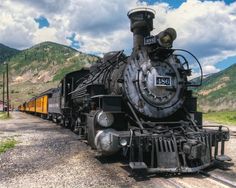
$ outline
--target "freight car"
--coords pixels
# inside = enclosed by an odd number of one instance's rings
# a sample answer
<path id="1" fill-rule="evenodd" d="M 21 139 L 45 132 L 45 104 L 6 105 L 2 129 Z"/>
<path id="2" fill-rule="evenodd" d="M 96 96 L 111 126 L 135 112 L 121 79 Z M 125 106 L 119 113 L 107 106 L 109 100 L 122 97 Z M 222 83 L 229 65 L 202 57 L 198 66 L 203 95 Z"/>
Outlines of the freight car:
<path id="1" fill-rule="evenodd" d="M 189 81 L 192 71 L 187 59 L 181 52 L 187 53 L 195 59 L 202 73 L 201 65 L 194 55 L 185 50 L 171 48 L 177 35 L 174 29 L 169 28 L 155 36 L 149 35 L 153 28 L 154 10 L 146 8 L 132 10 L 128 13 L 131 23 L 131 30 L 133 34 L 133 50 L 131 56 L 127 56 L 121 51 L 116 51 L 105 54 L 103 58 L 89 68 L 67 74 L 60 83 L 58 88 L 52 90 L 48 97 L 48 111 L 47 116 L 66 127 L 70 128 L 78 134 L 81 139 L 86 139 L 89 145 L 105 155 L 112 155 L 122 151 L 123 155 L 129 158 L 129 166 L 134 170 L 144 170 L 150 173 L 165 172 L 174 172 L 185 173 L 196 172 L 211 165 L 215 160 L 224 161 L 231 160 L 228 156 L 224 155 L 224 147 L 225 141 L 229 140 L 229 132 L 226 127 L 220 126 L 213 129 L 202 126 L 202 113 L 197 111 L 197 99 L 192 94 L 192 88 L 200 85 L 202 81 L 202 75 L 199 84 L 194 84 Z M 26 110 L 34 103 L 30 100 L 26 106 Z M 220 143 L 221 152 L 217 151 Z"/>

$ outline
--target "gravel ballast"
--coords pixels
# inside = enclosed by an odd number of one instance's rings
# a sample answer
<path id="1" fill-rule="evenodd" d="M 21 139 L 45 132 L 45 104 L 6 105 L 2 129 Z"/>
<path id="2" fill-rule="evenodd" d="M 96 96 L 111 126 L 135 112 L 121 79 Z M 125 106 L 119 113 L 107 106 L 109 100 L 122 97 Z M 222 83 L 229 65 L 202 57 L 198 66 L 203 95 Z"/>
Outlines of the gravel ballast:
<path id="1" fill-rule="evenodd" d="M 78 136 L 69 130 L 56 125 L 46 120 L 39 119 L 41 118 L 17 112 L 13 112 L 13 119 L 6 121 L 0 121 L 0 139 L 13 138 L 19 142 L 14 149 L 11 149 L 0 155 L 0 187 L 82 187 L 113 187 L 128 186 L 133 183 L 131 178 L 127 179 L 123 174 L 119 176 L 119 172 L 112 170 L 108 167 L 104 167 L 99 160 L 97 160 L 95 151 L 91 150 L 86 144 L 78 140 Z"/>

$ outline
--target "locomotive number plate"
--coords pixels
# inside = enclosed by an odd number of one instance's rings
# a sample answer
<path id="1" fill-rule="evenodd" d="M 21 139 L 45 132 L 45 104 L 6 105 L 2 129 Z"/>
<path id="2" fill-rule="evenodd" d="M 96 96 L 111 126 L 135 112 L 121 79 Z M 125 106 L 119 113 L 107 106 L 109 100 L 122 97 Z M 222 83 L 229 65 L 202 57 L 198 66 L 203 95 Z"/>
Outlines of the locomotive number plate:
<path id="1" fill-rule="evenodd" d="M 157 78 L 156 76 L 156 86 L 171 86 L 171 77 L 162 76 L 158 76 Z"/>

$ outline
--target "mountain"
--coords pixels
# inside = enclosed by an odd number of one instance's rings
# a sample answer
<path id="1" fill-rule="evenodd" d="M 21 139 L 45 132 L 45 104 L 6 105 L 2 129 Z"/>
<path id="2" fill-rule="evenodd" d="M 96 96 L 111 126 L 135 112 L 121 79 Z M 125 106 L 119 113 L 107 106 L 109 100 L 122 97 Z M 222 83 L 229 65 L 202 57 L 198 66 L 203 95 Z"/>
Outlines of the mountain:
<path id="1" fill-rule="evenodd" d="M 200 109 L 201 110 L 205 112 L 213 111 L 232 110 L 236 110 L 236 64 L 234 64 L 226 69 L 217 73 L 211 75 L 203 79 L 203 83 L 201 87 L 199 87 L 196 91 L 196 93 L 198 97 L 198 105 Z"/>
<path id="2" fill-rule="evenodd" d="M 11 78 L 13 82 L 26 82 L 28 81 L 32 83 L 40 83 L 44 82 L 57 81 L 61 79 L 66 73 L 79 69 L 87 64 L 91 64 L 97 60 L 97 57 L 79 52 L 76 50 L 67 46 L 55 43 L 49 42 L 44 42 L 22 51 L 11 58 L 9 62 L 9 68 L 12 76 Z"/>
<path id="3" fill-rule="evenodd" d="M 86 54 L 78 51 L 70 47 L 63 45 L 51 42 L 44 42 L 27 49 L 20 51 L 11 57 L 8 61 L 9 69 L 10 91 L 11 101 L 15 106 L 48 89 L 54 87 L 56 87 L 65 74 L 73 71 L 78 70 L 85 66 L 89 66 L 98 60 L 97 56 Z M 2 73 L 5 69 L 5 65 L 0 64 L 0 84 L 2 79 Z M 0 85 L 0 96 L 2 96 L 2 88 Z"/>
<path id="4" fill-rule="evenodd" d="M 0 43 L 0 64 L 9 59 L 13 56 L 20 52 L 19 50 L 11 48 Z"/>

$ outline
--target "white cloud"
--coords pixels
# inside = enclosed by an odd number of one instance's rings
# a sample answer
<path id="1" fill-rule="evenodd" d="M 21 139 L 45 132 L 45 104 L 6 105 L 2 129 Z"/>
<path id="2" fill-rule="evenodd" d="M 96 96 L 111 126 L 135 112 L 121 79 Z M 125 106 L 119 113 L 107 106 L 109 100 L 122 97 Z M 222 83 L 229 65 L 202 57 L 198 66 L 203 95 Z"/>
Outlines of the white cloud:
<path id="1" fill-rule="evenodd" d="M 17 3 L 13 4 L 11 1 L 7 0 L 7 1 L 2 2 L 0 9 L 0 42 L 15 48 L 23 48 L 33 44 L 32 41 L 33 37 L 33 33 L 37 28 L 37 26 L 34 20 L 29 18 L 28 16 L 24 16 L 24 14 L 27 15 L 32 15 L 34 14 L 32 9 L 30 9 L 24 10 L 24 6 L 21 4 Z"/>
<path id="2" fill-rule="evenodd" d="M 101 0 L 98 1 L 94 0 L 79 0 L 81 1 L 71 0 L 71 11 L 75 13 L 70 16 L 70 22 L 69 26 L 70 30 L 76 33 L 78 38 L 81 43 L 81 47 L 80 50 L 91 53 L 92 52 L 100 52 L 104 53 L 111 50 L 115 50 L 128 49 L 132 48 L 132 34 L 129 30 L 129 20 L 127 16 L 127 13 L 130 8 L 136 6 L 136 0 L 129 0 L 131 1 L 123 0 L 109 0 L 111 1 Z"/>
<path id="3" fill-rule="evenodd" d="M 204 74 L 212 73 L 213 69 L 206 68 L 206 66 L 210 65 L 213 67 L 218 62 L 230 56 L 236 55 L 236 35 L 232 34 L 235 32 L 236 24 L 236 3 L 234 3 L 227 5 L 222 1 L 214 1 L 216 2 L 209 1 L 189 0 L 182 4 L 178 9 L 174 9 L 170 8 L 167 4 L 157 4 L 153 6 L 157 13 L 155 23 L 155 34 L 159 31 L 168 27 L 172 27 L 176 29 L 178 37 L 174 44 L 176 48 L 183 48 L 189 50 L 198 57 L 201 62 L 203 66 Z M 214 71 L 220 70 L 215 68 Z"/>
<path id="4" fill-rule="evenodd" d="M 214 66 L 212 65 L 207 65 L 203 67 L 203 71 L 207 73 L 208 74 L 214 73 L 219 71 L 221 71 Z"/>
<path id="5" fill-rule="evenodd" d="M 136 0 L 132 0 L 128 2 L 125 0 L 118 1 L 114 0 L 108 1 L 102 0 L 98 1 L 92 0 L 68 0 L 66 4 L 64 0 L 52 0 L 34 1 L 26 0 L 18 1 L 16 0 L 5 0 L 0 7 L 0 20 L 4 20 L 0 22 L 0 42 L 16 48 L 22 49 L 43 41 L 48 40 L 65 44 L 70 46 L 70 41 L 66 38 L 73 33 L 80 37 L 81 51 L 90 52 L 106 52 L 106 51 L 131 47 L 130 42 L 132 38 L 132 34 L 129 31 L 129 21 L 126 15 L 128 10 L 136 5 Z M 50 24 L 50 28 L 45 28 L 39 29 L 37 24 L 33 19 L 42 15 L 47 18 Z"/>
<path id="6" fill-rule="evenodd" d="M 67 8 L 70 4 L 70 0 L 41 0 L 37 1 L 33 0 L 20 0 L 20 3 L 25 6 L 28 7 L 32 8 L 41 12 L 44 12 L 48 14 L 55 14 L 55 13 L 59 14 L 64 10 L 62 9 L 67 9 Z M 7 0 L 5 1 L 13 2 L 14 4 L 19 2 L 19 0 Z"/>
<path id="7" fill-rule="evenodd" d="M 45 27 L 41 29 L 36 31 L 34 34 L 34 38 L 33 41 L 35 44 L 39 43 L 43 41 L 53 41 L 57 42 L 56 33 L 57 32 L 55 28 L 45 28 Z"/>
<path id="8" fill-rule="evenodd" d="M 101 52 L 104 53 L 110 51 L 123 50 L 129 50 L 132 46 L 132 38 L 128 31 L 122 30 L 118 30 L 120 31 L 113 32 L 106 36 L 102 36 L 98 38 L 95 37 L 90 35 L 77 35 L 76 38 L 80 41 L 82 41 L 81 47 L 80 50 L 81 50 L 88 53 L 99 52 L 97 53 Z"/>
<path id="9" fill-rule="evenodd" d="M 26 0 L 6 0 L 1 3 L 0 10 L 0 42 L 10 46 L 22 49 L 43 41 L 48 40 L 61 43 L 68 45 L 72 42 L 66 38 L 74 33 L 79 40 L 82 51 L 90 53 L 94 52 L 99 53 L 103 53 L 111 50 L 132 49 L 132 34 L 129 28 L 129 21 L 126 14 L 129 9 L 134 8 L 137 4 L 137 0 L 77 0 L 44 0 L 40 1 Z M 236 3 L 232 3 L 228 6 L 222 1 L 210 1 L 188 0 L 184 3 L 179 8 L 173 9 L 165 3 L 158 3 L 152 6 L 156 11 L 156 17 L 154 21 L 155 30 L 153 31 L 154 35 L 168 27 L 174 27 L 177 31 L 178 37 L 174 44 L 175 48 L 183 48 L 192 52 L 199 58 L 202 63 L 205 75 L 206 74 L 219 70 L 214 67 L 216 63 L 230 56 L 236 55 L 236 37 L 235 33 L 236 23 Z M 50 24 L 49 28 L 39 29 L 37 24 L 33 19 L 42 15 L 47 18 Z M 145 3 L 138 3 L 144 6 Z"/>

